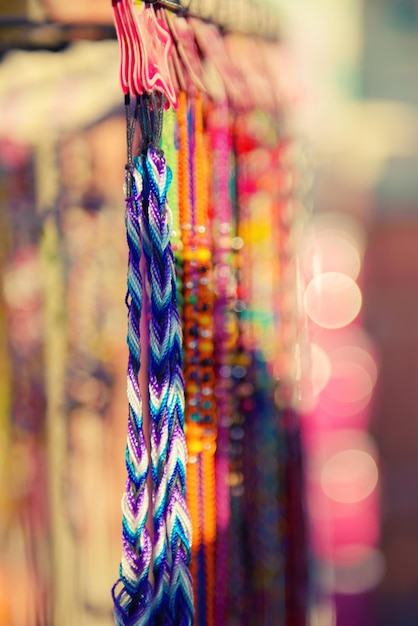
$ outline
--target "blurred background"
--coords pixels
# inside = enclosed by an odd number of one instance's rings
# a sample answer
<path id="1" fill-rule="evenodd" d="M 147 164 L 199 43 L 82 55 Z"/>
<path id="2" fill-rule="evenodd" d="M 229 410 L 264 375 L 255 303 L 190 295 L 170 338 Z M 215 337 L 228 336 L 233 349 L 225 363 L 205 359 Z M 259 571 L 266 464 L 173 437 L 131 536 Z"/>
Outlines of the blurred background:
<path id="1" fill-rule="evenodd" d="M 120 552 L 120 497 L 124 485 L 126 324 L 124 301 L 126 260 L 122 184 L 125 155 L 125 129 L 119 83 L 119 52 L 114 33 L 110 1 L 0 0 L 0 566 L 0 626 L 32 626 L 46 623 L 47 590 L 37 583 L 53 563 L 57 611 L 78 626 L 111 625 L 110 589 L 117 575 Z M 269 0 L 281 10 L 285 81 L 292 95 L 289 116 L 294 133 L 308 146 L 314 177 L 309 222 L 299 251 L 311 367 L 300 396 L 307 479 L 307 503 L 310 516 L 312 607 L 309 618 L 311 626 L 415 626 L 418 622 L 418 335 L 416 320 L 418 307 L 418 2 L 413 0 Z"/>
<path id="2" fill-rule="evenodd" d="M 302 255 L 307 254 L 305 302 L 313 345 L 313 387 L 317 395 L 306 412 L 305 431 L 308 460 L 308 492 L 312 518 L 314 550 L 324 566 L 319 570 L 335 601 L 321 606 L 319 622 L 343 624 L 410 625 L 418 622 L 417 520 L 417 449 L 416 404 L 417 346 L 415 336 L 417 264 L 417 71 L 414 59 L 418 41 L 418 3 L 413 0 L 348 0 L 338 3 L 319 1 L 293 3 L 290 29 L 294 55 L 297 59 L 302 94 L 299 118 L 310 138 L 316 170 L 311 232 Z M 351 281 L 335 274 L 340 272 L 356 281 L 360 294 Z"/>

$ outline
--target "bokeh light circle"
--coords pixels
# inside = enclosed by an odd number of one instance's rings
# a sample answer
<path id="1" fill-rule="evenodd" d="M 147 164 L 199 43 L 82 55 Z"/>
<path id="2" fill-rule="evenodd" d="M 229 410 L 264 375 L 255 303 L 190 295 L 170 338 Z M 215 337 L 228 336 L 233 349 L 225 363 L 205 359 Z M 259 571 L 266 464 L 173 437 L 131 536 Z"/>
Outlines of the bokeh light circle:
<path id="1" fill-rule="evenodd" d="M 350 277 L 344 274 L 337 272 L 326 272 L 314 278 L 310 282 L 307 286 L 305 292 L 305 309 L 308 316 L 314 323 L 323 328 L 330 329 L 337 329 L 345 327 L 355 319 L 361 310 L 362 300 L 361 292 L 355 281 Z"/>
<path id="2" fill-rule="evenodd" d="M 351 504 L 362 501 L 366 498 L 373 492 L 377 485 L 378 479 L 378 470 L 376 462 L 371 454 L 367 451 L 356 449 L 347 449 L 336 453 L 327 460 L 322 469 L 320 480 L 323 491 L 330 499 L 340 503 Z"/>

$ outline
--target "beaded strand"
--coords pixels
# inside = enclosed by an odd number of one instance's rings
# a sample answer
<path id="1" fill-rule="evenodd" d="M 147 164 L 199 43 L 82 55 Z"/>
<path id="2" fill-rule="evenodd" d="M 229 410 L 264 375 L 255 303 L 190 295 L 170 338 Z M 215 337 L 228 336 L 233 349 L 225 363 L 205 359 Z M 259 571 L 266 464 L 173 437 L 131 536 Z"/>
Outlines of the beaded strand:
<path id="1" fill-rule="evenodd" d="M 185 431 L 188 451 L 187 476 L 187 501 L 192 523 L 193 535 L 191 570 L 195 607 L 195 620 L 199 623 L 199 615 L 197 573 L 197 555 L 201 540 L 201 531 L 199 499 L 199 471 L 198 454 L 201 450 L 200 439 L 200 429 L 191 421 L 191 416 L 194 398 L 192 394 L 195 390 L 193 350 L 193 337 L 189 332 L 194 328 L 195 318 L 193 305 L 189 300 L 193 297 L 191 289 L 189 251 L 191 243 L 192 216 L 190 194 L 189 163 L 189 137 L 187 111 L 187 96 L 183 91 L 179 96 L 179 105 L 177 114 L 179 143 L 178 162 L 179 217 L 183 250 L 183 307 L 184 351 L 183 369 L 184 373 L 186 400 L 185 415 L 186 427 Z"/>
<path id="2" fill-rule="evenodd" d="M 216 511 L 217 515 L 216 558 L 216 571 L 217 591 L 215 599 L 215 624 L 225 624 L 228 590 L 228 529 L 230 522 L 230 502 L 228 478 L 230 426 L 233 408 L 231 366 L 234 342 L 231 308 L 235 293 L 231 262 L 232 242 L 232 210 L 229 185 L 229 162 L 231 149 L 230 140 L 228 103 L 224 101 L 209 111 L 207 122 L 210 139 L 210 148 L 213 155 L 212 182 L 212 199 L 216 234 L 214 240 L 215 281 L 216 297 L 214 308 L 215 331 L 214 339 L 215 347 L 216 377 L 215 390 L 218 415 L 217 447 L 215 460 L 216 474 Z"/>
<path id="3" fill-rule="evenodd" d="M 216 427 L 216 410 L 214 392 L 215 381 L 213 331 L 213 276 L 209 224 L 209 181 L 206 139 L 203 124 L 203 104 L 201 97 L 197 96 L 188 112 L 186 99 L 180 98 L 178 118 L 179 128 L 179 194 L 180 218 L 182 230 L 184 265 L 183 269 L 184 289 L 184 364 L 186 399 L 186 432 L 189 454 L 188 477 L 188 498 L 193 524 L 194 541 L 192 565 L 197 623 L 214 625 L 216 510 L 215 475 Z"/>
<path id="4" fill-rule="evenodd" d="M 217 413 L 214 393 L 215 375 L 214 345 L 213 341 L 214 327 L 214 301 L 212 255 L 210 244 L 209 217 L 209 165 L 203 125 L 203 105 L 202 98 L 199 93 L 194 100 L 195 144 L 194 164 L 196 211 L 195 225 L 196 247 L 196 263 L 198 282 L 197 295 L 199 363 L 200 418 L 203 434 L 202 465 L 203 541 L 206 582 L 206 626 L 214 626 L 215 578 L 216 503 L 215 476 L 215 460 L 217 429 Z"/>

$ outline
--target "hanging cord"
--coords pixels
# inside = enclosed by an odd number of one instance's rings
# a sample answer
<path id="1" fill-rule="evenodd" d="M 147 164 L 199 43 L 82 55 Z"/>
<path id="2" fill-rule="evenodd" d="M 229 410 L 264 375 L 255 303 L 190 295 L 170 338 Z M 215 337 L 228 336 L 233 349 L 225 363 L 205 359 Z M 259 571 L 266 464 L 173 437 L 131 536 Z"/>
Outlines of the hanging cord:
<path id="1" fill-rule="evenodd" d="M 180 227 L 178 177 L 178 168 L 177 159 L 178 145 L 176 123 L 176 111 L 171 108 L 164 112 L 161 147 L 166 159 L 167 165 L 172 171 L 172 181 L 167 193 L 167 198 L 171 213 L 171 238 L 173 250 L 175 252 L 182 249 L 182 244 L 180 236 Z"/>
<path id="2" fill-rule="evenodd" d="M 214 325 L 213 313 L 214 301 L 212 256 L 209 227 L 209 163 L 203 123 L 203 105 L 202 98 L 199 93 L 194 100 L 194 133 L 195 141 L 194 164 L 195 222 L 196 240 L 197 292 L 199 376 L 199 407 L 203 439 L 202 460 L 201 491 L 203 507 L 203 516 L 202 525 L 205 586 L 206 622 L 207 626 L 214 626 L 215 574 L 216 506 L 215 477 L 215 460 L 217 429 L 217 416 L 214 392 L 215 376 L 214 347 L 213 339 Z"/>
<path id="3" fill-rule="evenodd" d="M 191 523 L 187 509 L 185 492 L 187 451 L 184 433 L 184 385 L 181 368 L 182 329 L 177 304 L 174 258 L 170 242 L 169 208 L 167 202 L 167 193 L 172 176 L 159 145 L 161 136 L 163 101 L 157 102 L 157 96 L 151 96 L 152 110 L 148 118 L 151 124 L 150 143 L 145 157 L 136 159 L 136 165 L 144 179 L 148 192 L 147 209 L 143 214 L 142 226 L 144 252 L 147 268 L 147 287 L 150 299 L 150 349 L 149 378 L 152 476 L 155 491 L 153 516 L 154 526 L 154 567 L 155 589 L 153 606 L 154 624 L 164 626 L 169 624 L 187 626 L 193 624 L 193 599 L 191 578 L 189 570 L 191 555 Z"/>
<path id="4" fill-rule="evenodd" d="M 167 193 L 168 205 L 172 214 L 168 214 L 171 219 L 171 242 L 175 260 L 175 264 L 177 295 L 177 300 L 180 317 L 182 318 L 183 312 L 183 245 L 181 237 L 179 206 L 178 169 L 178 140 L 176 111 L 172 108 L 164 112 L 164 120 L 161 146 L 166 159 L 167 165 L 171 170 L 173 174 L 172 181 Z"/>
<path id="5" fill-rule="evenodd" d="M 251 313 L 242 318 L 242 344 L 246 354 L 251 356 L 251 361 L 245 365 L 246 375 L 242 378 L 253 385 L 252 403 L 243 402 L 241 408 L 245 421 L 244 458 L 243 463 L 245 486 L 244 498 L 248 554 L 246 583 L 250 586 L 245 596 L 251 600 L 246 613 L 252 617 L 248 624 L 267 625 L 273 623 L 281 625 L 286 623 L 285 607 L 284 530 L 285 513 L 283 469 L 285 459 L 284 436 L 281 418 L 274 401 L 275 384 L 272 375 L 272 361 L 277 358 L 277 341 L 274 331 L 274 319 L 271 313 L 274 293 L 272 275 L 276 268 L 277 236 L 273 220 L 275 207 L 272 192 L 277 184 L 277 170 L 274 164 L 274 150 L 271 142 L 276 138 L 268 118 L 257 117 L 257 124 L 263 123 L 265 131 L 260 135 L 269 139 L 254 149 L 248 141 L 252 120 L 248 115 L 240 120 L 240 132 L 238 136 L 241 146 L 238 158 L 238 188 L 241 214 L 240 225 L 240 234 L 244 242 L 241 281 Z M 264 166 L 262 170 L 253 166 L 256 153 Z M 270 192 L 266 203 L 266 188 Z M 264 281 L 259 281 L 258 276 L 265 276 Z"/>
<path id="6" fill-rule="evenodd" d="M 194 542 L 193 546 L 192 573 L 195 597 L 196 623 L 200 625 L 214 625 L 216 511 L 215 489 L 216 411 L 214 392 L 215 379 L 213 333 L 213 278 L 209 215 L 209 166 L 203 122 L 203 103 L 198 95 L 188 111 L 186 96 L 182 93 L 179 100 L 178 122 L 179 126 L 179 198 L 181 231 L 184 250 L 184 307 L 183 311 L 184 331 L 185 372 L 187 441 L 189 454 L 188 475 L 188 500 L 192 518 Z"/>
<path id="7" fill-rule="evenodd" d="M 224 624 L 226 620 L 226 613 L 228 597 L 228 554 L 229 550 L 228 533 L 230 521 L 230 506 L 228 472 L 229 466 L 229 431 L 234 407 L 231 370 L 234 341 L 231 314 L 232 300 L 235 290 L 231 267 L 232 237 L 232 210 L 229 186 L 230 171 L 229 162 L 231 150 L 230 142 L 228 105 L 226 101 L 212 108 L 208 116 L 208 125 L 211 142 L 210 146 L 213 157 L 212 184 L 212 196 L 217 218 L 216 223 L 216 236 L 214 240 L 214 258 L 216 265 L 215 279 L 217 296 L 214 305 L 214 317 L 216 381 L 216 399 L 218 415 L 218 432 L 215 462 L 216 476 L 216 574 L 217 592 L 215 596 L 215 624 Z"/>
<path id="8" fill-rule="evenodd" d="M 196 326 L 192 276 L 191 275 L 192 214 L 190 188 L 189 147 L 189 138 L 187 108 L 187 97 L 184 91 L 179 94 L 179 106 L 177 114 L 179 142 L 178 165 L 179 217 L 183 250 L 183 296 L 184 300 L 183 313 L 184 341 L 184 370 L 186 398 L 186 436 L 188 452 L 187 477 L 187 500 L 192 522 L 193 536 L 191 570 L 193 585 L 196 624 L 200 624 L 200 614 L 198 600 L 198 576 L 197 555 L 202 539 L 202 533 L 200 517 L 199 473 L 199 458 L 202 447 L 201 438 L 201 430 L 194 417 L 197 400 L 198 383 L 196 379 L 197 370 L 194 355 Z"/>
<path id="9" fill-rule="evenodd" d="M 230 568 L 234 583 L 231 589 L 230 614 L 244 626 L 249 626 L 257 614 L 256 596 L 254 580 L 256 574 L 257 562 L 250 549 L 251 523 L 257 513 L 253 496 L 256 492 L 255 475 L 255 459 L 251 428 L 255 413 L 254 343 L 251 336 L 250 283 L 249 269 L 251 265 L 249 234 L 249 223 L 250 217 L 249 204 L 246 198 L 250 197 L 251 189 L 248 179 L 247 152 L 250 148 L 242 118 L 236 115 L 234 121 L 233 140 L 235 159 L 235 207 L 238 239 L 239 243 L 235 255 L 235 266 L 237 285 L 237 300 L 234 307 L 237 324 L 237 344 L 234 356 L 234 365 L 232 369 L 234 392 L 237 402 L 230 429 L 230 471 L 231 493 L 231 536 L 232 551 L 230 557 Z"/>
<path id="10" fill-rule="evenodd" d="M 126 176 L 126 228 L 129 253 L 126 304 L 128 309 L 128 326 L 127 341 L 129 352 L 127 378 L 127 390 L 129 409 L 128 431 L 126 453 L 126 466 L 128 474 L 125 493 L 122 498 L 123 526 L 123 550 L 120 568 L 120 579 L 112 589 L 114 604 L 115 619 L 117 626 L 148 626 L 151 615 L 152 588 L 149 580 L 149 576 L 152 553 L 151 539 L 146 526 L 149 504 L 149 497 L 147 485 L 148 467 L 148 455 L 143 428 L 143 407 L 138 378 L 141 356 L 139 327 L 142 307 L 142 281 L 140 269 L 141 246 L 140 218 L 142 199 L 142 182 L 140 177 L 134 176 L 132 169 L 132 146 L 137 108 L 132 122 L 127 111 L 128 162 Z M 123 587 L 118 590 L 119 583 Z"/>
<path id="11" fill-rule="evenodd" d="M 126 202 L 131 199 L 132 193 L 133 163 L 133 145 L 137 121 L 139 117 L 139 111 L 140 103 L 138 98 L 136 102 L 133 113 L 131 111 L 131 103 L 129 94 L 125 94 L 124 102 L 126 125 L 126 133 L 127 155 L 127 163 L 125 167 L 126 171 L 125 186 L 125 190 Z"/>

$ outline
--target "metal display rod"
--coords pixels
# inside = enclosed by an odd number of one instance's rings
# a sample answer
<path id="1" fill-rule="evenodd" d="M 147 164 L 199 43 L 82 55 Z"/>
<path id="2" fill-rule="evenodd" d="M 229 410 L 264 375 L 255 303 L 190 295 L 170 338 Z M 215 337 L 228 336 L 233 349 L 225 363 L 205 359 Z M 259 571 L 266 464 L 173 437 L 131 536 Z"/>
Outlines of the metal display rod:
<path id="1" fill-rule="evenodd" d="M 225 31 L 257 36 L 267 39 L 277 40 L 279 36 L 279 16 L 278 11 L 273 9 L 271 5 L 261 0 L 144 0 L 146 3 L 185 15 L 195 17 L 210 22 Z"/>

